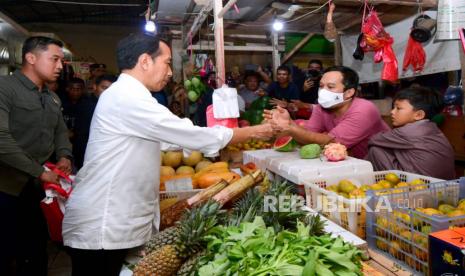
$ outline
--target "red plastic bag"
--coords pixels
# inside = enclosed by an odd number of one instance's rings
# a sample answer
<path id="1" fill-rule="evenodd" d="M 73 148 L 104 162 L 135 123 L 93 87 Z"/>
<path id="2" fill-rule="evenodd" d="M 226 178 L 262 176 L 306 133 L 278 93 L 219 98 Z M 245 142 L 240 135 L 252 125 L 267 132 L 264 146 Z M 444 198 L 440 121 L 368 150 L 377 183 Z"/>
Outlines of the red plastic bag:
<path id="1" fill-rule="evenodd" d="M 374 60 L 377 64 L 382 61 L 384 62 L 381 79 L 393 82 L 398 81 L 398 64 L 396 56 L 392 48 L 394 40 L 385 30 L 375 10 L 370 10 L 369 14 L 367 15 L 362 24 L 362 32 L 364 35 L 360 45 L 365 52 L 371 51 L 375 52 Z"/>
<path id="2" fill-rule="evenodd" d="M 50 183 L 43 183 L 43 187 L 47 196 L 41 201 L 40 205 L 46 219 L 51 240 L 59 242 L 63 242 L 62 233 L 62 223 L 64 216 L 64 205 L 72 190 L 72 186 L 71 185 L 73 181 L 70 177 L 61 171 L 57 169 L 55 165 L 50 163 L 45 164 L 46 169 L 51 170 L 56 173 L 60 176 L 60 184 Z"/>
<path id="3" fill-rule="evenodd" d="M 416 72 L 420 72 L 423 70 L 426 60 L 426 55 L 421 43 L 413 39 L 409 36 L 409 38 L 403 61 L 403 71 L 406 71 L 410 65 L 412 66 L 414 71 Z"/>
<path id="4" fill-rule="evenodd" d="M 208 127 L 212 127 L 216 125 L 218 125 L 230 128 L 236 128 L 239 126 L 237 118 L 217 119 L 214 117 L 213 110 L 213 105 L 209 105 L 207 108 L 206 112 L 207 124 Z"/>

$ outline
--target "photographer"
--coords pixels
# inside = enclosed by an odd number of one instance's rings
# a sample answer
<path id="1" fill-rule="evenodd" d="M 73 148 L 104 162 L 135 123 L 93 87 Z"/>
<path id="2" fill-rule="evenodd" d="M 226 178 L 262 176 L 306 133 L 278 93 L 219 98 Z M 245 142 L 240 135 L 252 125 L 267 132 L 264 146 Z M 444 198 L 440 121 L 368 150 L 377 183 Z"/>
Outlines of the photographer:
<path id="1" fill-rule="evenodd" d="M 308 69 L 305 75 L 305 81 L 303 86 L 301 95 L 300 100 L 305 103 L 310 103 L 315 104 L 317 100 L 318 96 L 319 82 L 321 78 L 321 73 L 323 69 L 321 61 L 314 59 L 309 62 Z"/>

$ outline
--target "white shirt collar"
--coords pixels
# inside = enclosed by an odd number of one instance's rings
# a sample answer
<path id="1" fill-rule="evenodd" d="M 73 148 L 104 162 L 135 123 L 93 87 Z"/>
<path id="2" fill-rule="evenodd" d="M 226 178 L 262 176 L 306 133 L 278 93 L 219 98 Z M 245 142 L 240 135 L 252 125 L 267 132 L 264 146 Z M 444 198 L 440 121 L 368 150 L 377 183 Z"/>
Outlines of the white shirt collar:
<path id="1" fill-rule="evenodd" d="M 142 91 L 146 93 L 150 94 L 150 92 L 145 85 L 144 85 L 137 79 L 130 75 L 126 73 L 121 73 L 118 79 L 118 81 L 122 81 L 123 83 L 127 83 L 134 87 L 135 89 L 133 90 L 138 91 Z"/>

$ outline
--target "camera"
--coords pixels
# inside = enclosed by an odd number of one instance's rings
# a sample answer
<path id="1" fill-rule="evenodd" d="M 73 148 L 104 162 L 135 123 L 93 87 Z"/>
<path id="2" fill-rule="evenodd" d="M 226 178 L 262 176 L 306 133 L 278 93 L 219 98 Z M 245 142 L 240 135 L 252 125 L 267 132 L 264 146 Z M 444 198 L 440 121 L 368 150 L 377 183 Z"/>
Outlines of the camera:
<path id="1" fill-rule="evenodd" d="M 321 77 L 321 73 L 319 71 L 313 70 L 308 70 L 305 74 L 305 80 L 319 81 L 319 80 Z"/>

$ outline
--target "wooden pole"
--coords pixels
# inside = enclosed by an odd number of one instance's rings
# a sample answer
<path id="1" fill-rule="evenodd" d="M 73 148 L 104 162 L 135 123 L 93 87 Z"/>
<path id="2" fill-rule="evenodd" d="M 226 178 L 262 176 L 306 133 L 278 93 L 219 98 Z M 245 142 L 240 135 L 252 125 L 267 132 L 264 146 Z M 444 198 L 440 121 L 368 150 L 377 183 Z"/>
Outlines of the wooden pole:
<path id="1" fill-rule="evenodd" d="M 272 45 L 273 49 L 272 53 L 273 77 L 273 78 L 276 82 L 277 69 L 280 65 L 281 64 L 280 60 L 279 47 L 279 40 L 278 33 L 275 31 L 273 31 L 272 34 Z"/>
<path id="2" fill-rule="evenodd" d="M 342 51 L 341 38 L 340 34 L 338 34 L 336 39 L 334 43 L 334 51 L 335 65 L 339 66 L 342 65 L 343 61 L 342 55 Z"/>
<path id="3" fill-rule="evenodd" d="M 224 35 L 223 22 L 223 18 L 218 17 L 219 13 L 223 8 L 222 0 L 213 0 L 214 22 L 214 28 L 215 46 L 216 68 L 217 86 L 220 87 L 225 83 L 225 68 L 224 47 Z"/>
<path id="4" fill-rule="evenodd" d="M 458 42 L 460 59 L 461 67 L 461 78 L 462 82 L 465 80 L 465 54 L 461 44 L 461 43 L 460 39 Z M 465 89 L 464 91 L 465 86 L 462 83 L 462 89 L 464 94 L 465 93 Z M 464 111 L 465 109 L 465 105 L 461 107 L 463 108 Z"/>
<path id="5" fill-rule="evenodd" d="M 285 55 L 282 61 L 282 63 L 285 63 L 301 49 L 311 38 L 314 34 L 313 33 L 309 33 L 296 45 L 295 46 L 289 53 Z"/>
<path id="6" fill-rule="evenodd" d="M 224 14 L 238 1 L 236 0 L 229 0 L 227 4 L 222 9 L 218 14 L 219 19 L 220 18 L 223 18 Z"/>

